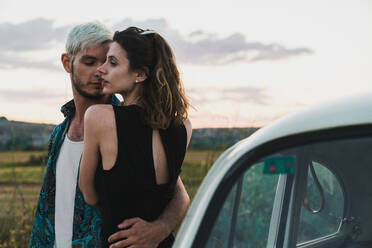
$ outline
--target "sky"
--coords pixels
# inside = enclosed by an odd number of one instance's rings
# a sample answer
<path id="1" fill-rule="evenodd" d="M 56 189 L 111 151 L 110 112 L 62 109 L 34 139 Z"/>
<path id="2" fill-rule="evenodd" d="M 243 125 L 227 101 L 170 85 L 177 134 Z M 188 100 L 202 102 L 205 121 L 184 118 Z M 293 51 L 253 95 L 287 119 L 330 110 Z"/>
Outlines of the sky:
<path id="1" fill-rule="evenodd" d="M 372 81 L 372 1 L 368 0 L 280 0 L 232 0 L 226 1 L 208 0 L 110 1 L 70 1 L 15 0 L 11 1 L 0 1 L 0 115 L 12 120 L 56 124 L 64 120 L 59 108 L 72 97 L 69 75 L 63 70 L 60 59 L 68 31 L 75 25 L 90 21 L 99 21 L 114 31 L 124 29 L 129 26 L 153 29 L 160 33 L 169 43 L 174 51 L 186 92 L 192 105 L 189 115 L 194 128 L 213 127 L 263 127 L 284 115 L 329 100 L 371 91 Z"/>

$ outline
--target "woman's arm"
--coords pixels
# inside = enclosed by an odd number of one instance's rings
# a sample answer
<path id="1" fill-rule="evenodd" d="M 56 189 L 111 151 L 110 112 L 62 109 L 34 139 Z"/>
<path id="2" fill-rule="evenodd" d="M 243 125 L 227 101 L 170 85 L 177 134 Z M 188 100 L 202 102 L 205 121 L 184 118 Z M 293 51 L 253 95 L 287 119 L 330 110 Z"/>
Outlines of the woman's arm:
<path id="1" fill-rule="evenodd" d="M 85 202 L 91 205 L 95 205 L 99 199 L 95 190 L 94 181 L 96 169 L 99 161 L 99 153 L 100 131 L 99 116 L 98 111 L 93 105 L 86 110 L 84 118 L 84 145 L 82 157 L 80 164 L 79 179 L 79 186 L 83 194 Z"/>

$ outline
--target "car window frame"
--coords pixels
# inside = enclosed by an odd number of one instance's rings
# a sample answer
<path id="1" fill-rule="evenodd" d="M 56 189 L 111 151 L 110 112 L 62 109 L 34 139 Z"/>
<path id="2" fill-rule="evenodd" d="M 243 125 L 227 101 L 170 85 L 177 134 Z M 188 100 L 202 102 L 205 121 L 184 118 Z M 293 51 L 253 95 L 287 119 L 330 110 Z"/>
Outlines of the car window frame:
<path id="1" fill-rule="evenodd" d="M 328 141 L 356 138 L 372 136 L 372 124 L 363 124 L 339 127 L 329 128 L 291 135 L 273 140 L 260 145 L 242 155 L 224 176 L 215 190 L 207 207 L 204 215 L 201 221 L 191 246 L 192 248 L 204 247 L 207 241 L 213 226 L 216 220 L 221 207 L 231 189 L 244 172 L 252 166 L 257 161 L 269 155 L 285 149 L 289 149 L 293 147 Z M 281 230 L 277 234 L 275 247 L 279 248 L 284 246 L 287 247 L 296 247 L 297 235 L 295 231 L 296 221 L 298 222 L 298 215 L 301 209 L 292 201 L 300 201 L 298 191 L 302 188 L 298 185 L 300 180 L 296 180 L 296 176 L 299 177 L 295 171 L 305 171 L 295 169 L 294 182 L 292 186 L 297 190 L 292 190 L 290 206 L 295 206 L 299 209 L 293 209 L 289 208 L 285 218 L 280 222 L 286 223 L 286 228 Z M 333 241 L 331 239 L 338 239 L 340 236 L 324 239 L 325 244 Z M 312 244 L 305 246 L 297 246 L 300 247 L 312 247 Z M 346 204 L 344 213 L 348 212 Z"/>
<path id="2" fill-rule="evenodd" d="M 341 176 L 340 176 L 338 171 L 333 169 L 333 168 L 334 167 L 329 164 L 333 162 L 320 157 L 316 157 L 314 160 L 314 157 L 309 157 L 309 162 L 313 163 L 315 162 L 328 169 L 336 179 L 339 185 L 344 198 L 343 207 L 343 218 L 348 215 L 347 214 L 349 209 L 349 205 L 348 205 L 350 197 L 345 187 L 345 183 Z M 318 246 L 321 242 L 329 243 L 328 242 L 327 240 L 335 238 L 336 239 L 343 234 L 339 233 L 342 232 L 342 226 L 343 224 L 341 220 L 338 230 L 337 231 L 337 232 L 330 234 L 314 239 L 306 241 L 301 243 L 297 243 L 297 238 L 296 241 L 296 248 L 300 248 L 311 247 L 315 242 Z M 296 238 L 298 235 L 299 228 L 300 222 L 300 216 L 302 207 L 302 203 L 301 203 L 297 227 L 295 228 L 296 232 Z M 309 173 L 309 165 L 303 165 L 307 167 L 307 176 Z M 307 190 L 307 185 L 304 185 L 304 189 L 302 190 Z"/>

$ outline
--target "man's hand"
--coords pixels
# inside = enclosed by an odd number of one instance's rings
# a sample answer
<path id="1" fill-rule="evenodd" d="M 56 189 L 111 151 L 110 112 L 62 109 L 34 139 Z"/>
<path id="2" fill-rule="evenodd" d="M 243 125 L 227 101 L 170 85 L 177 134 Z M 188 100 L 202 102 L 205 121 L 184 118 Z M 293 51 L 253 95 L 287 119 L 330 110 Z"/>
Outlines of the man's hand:
<path id="1" fill-rule="evenodd" d="M 117 232 L 111 235 L 108 239 L 109 242 L 112 243 L 118 240 L 126 238 L 111 245 L 110 244 L 110 248 L 122 248 L 126 247 L 135 248 L 154 248 L 158 247 L 159 243 L 167 237 L 171 232 L 168 228 L 164 223 L 160 221 L 148 222 L 142 219 L 138 218 L 133 218 L 123 221 L 118 227 L 121 229 L 126 229 Z"/>

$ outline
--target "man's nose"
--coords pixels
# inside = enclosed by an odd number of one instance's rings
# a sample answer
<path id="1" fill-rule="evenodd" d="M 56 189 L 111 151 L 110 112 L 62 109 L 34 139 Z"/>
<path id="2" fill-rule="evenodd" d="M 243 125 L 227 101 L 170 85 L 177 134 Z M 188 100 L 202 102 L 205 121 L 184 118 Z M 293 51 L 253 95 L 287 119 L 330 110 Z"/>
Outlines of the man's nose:
<path id="1" fill-rule="evenodd" d="M 100 74 L 98 75 L 101 75 L 105 73 L 104 64 L 101 65 L 97 68 L 96 72 Z"/>
<path id="2" fill-rule="evenodd" d="M 102 73 L 97 69 L 94 74 L 96 77 L 101 77 L 102 75 Z"/>

